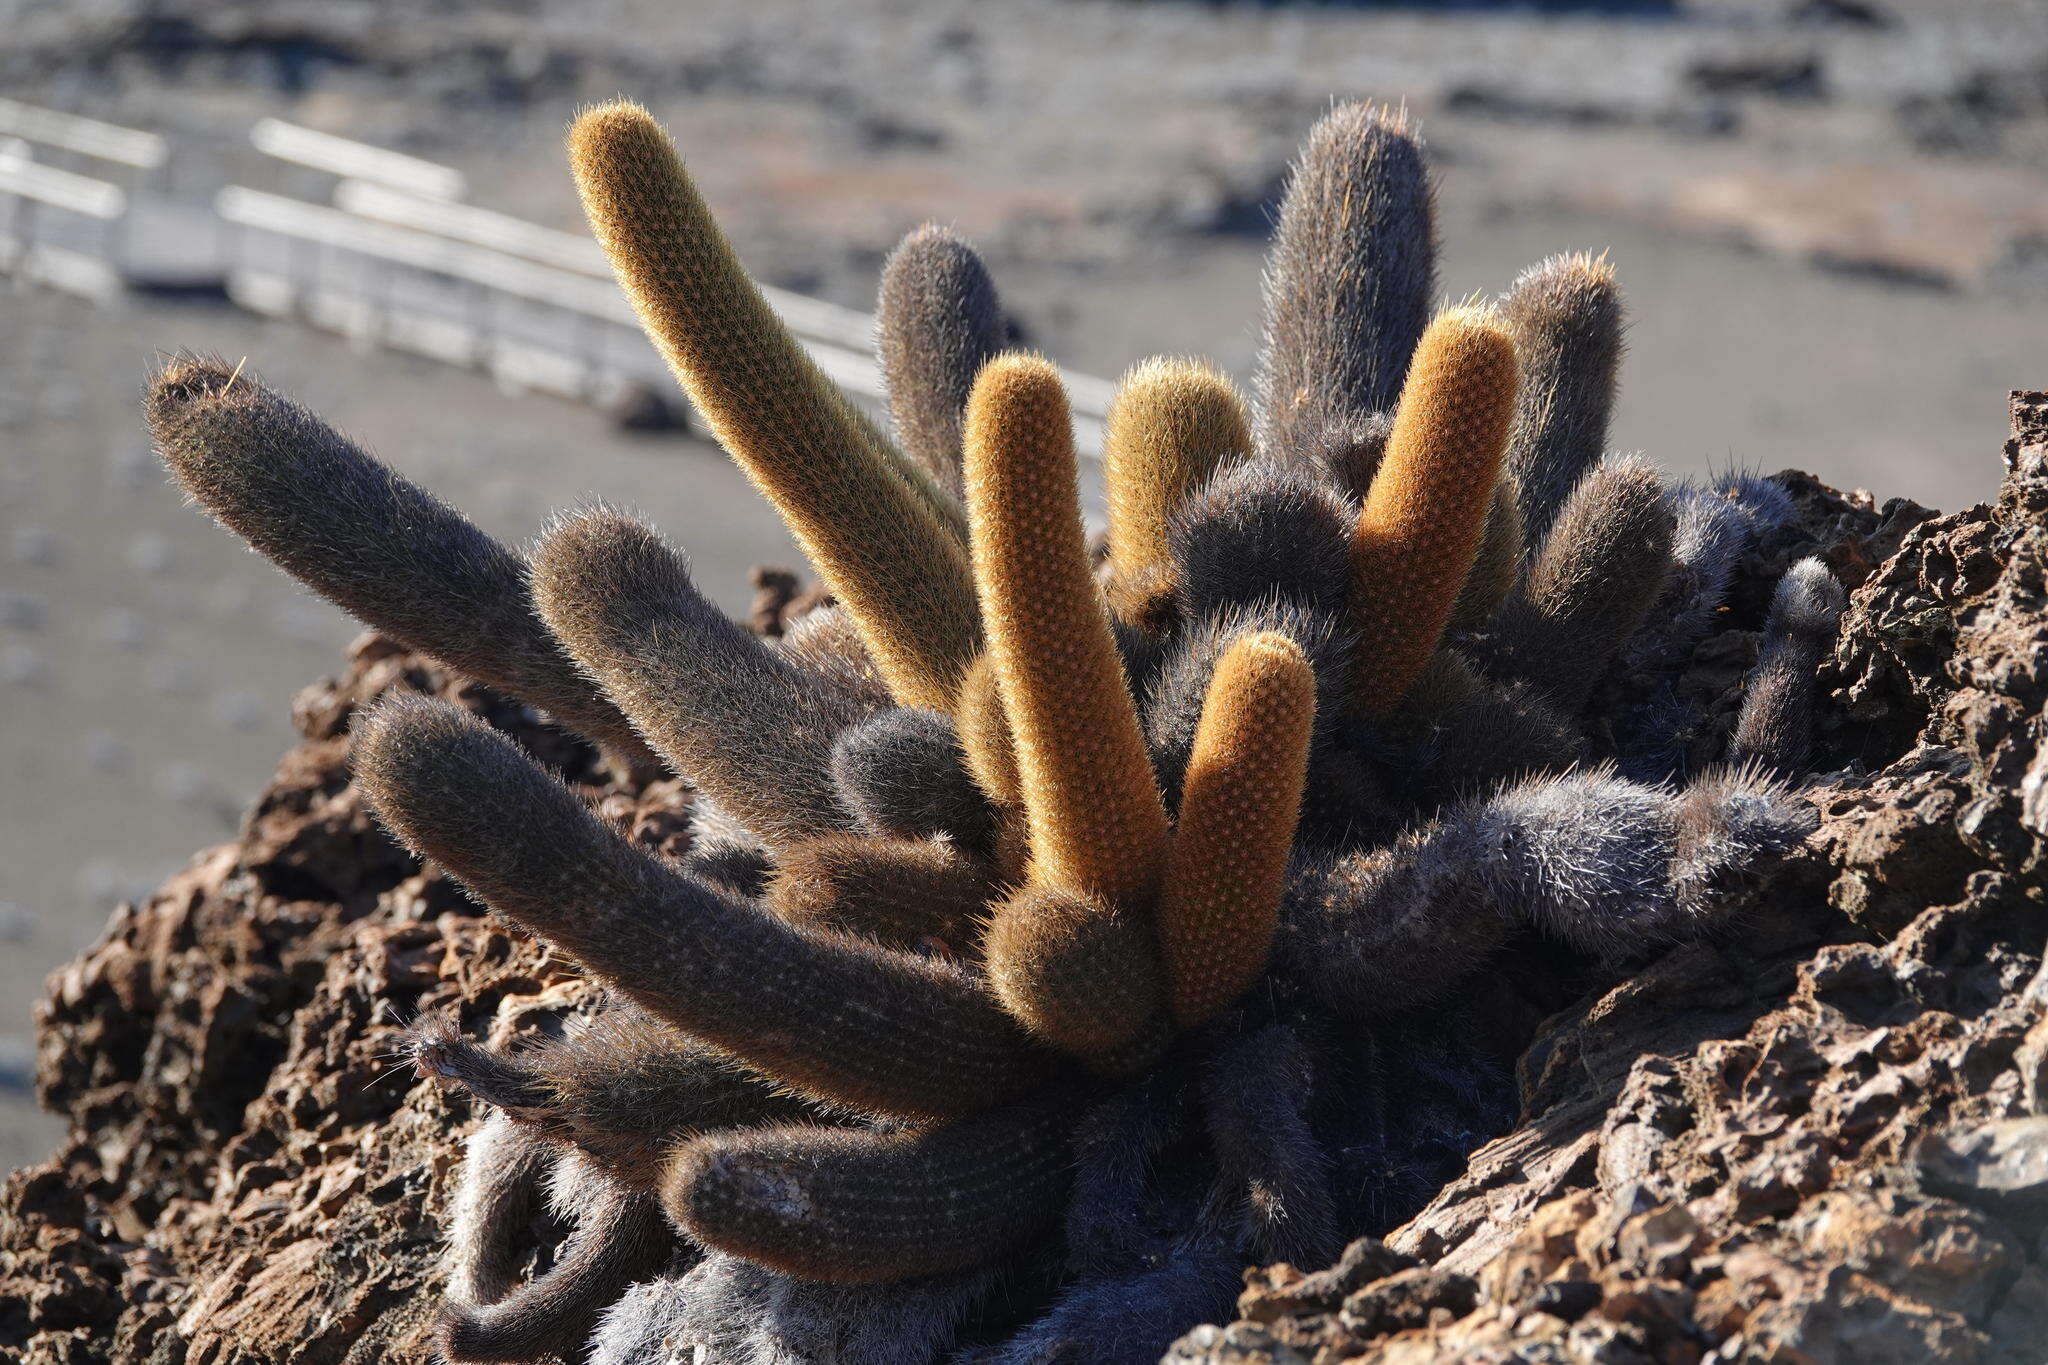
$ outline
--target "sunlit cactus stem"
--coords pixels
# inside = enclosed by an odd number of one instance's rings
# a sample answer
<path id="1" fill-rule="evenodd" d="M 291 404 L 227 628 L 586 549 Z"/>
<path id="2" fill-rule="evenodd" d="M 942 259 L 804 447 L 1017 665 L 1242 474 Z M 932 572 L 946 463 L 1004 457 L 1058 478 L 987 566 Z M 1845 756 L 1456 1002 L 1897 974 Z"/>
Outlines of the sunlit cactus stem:
<path id="1" fill-rule="evenodd" d="M 1106 615 L 1090 570 L 1082 528 L 1070 415 L 1056 369 L 1042 359 L 1015 354 L 985 367 L 969 405 L 965 468 L 974 555 L 994 677 L 1014 752 L 1029 849 L 1026 892 L 996 905 L 984 947 L 993 990 L 1038 1036 L 1090 1058 L 1116 1053 L 1148 1034 L 1159 1007 L 1157 950 L 1147 928 L 1167 840 L 1167 819 Z"/>
<path id="2" fill-rule="evenodd" d="M 1174 512 L 1221 464 L 1251 452 L 1251 437 L 1241 401 L 1227 378 L 1199 362 L 1161 358 L 1142 363 L 1123 378 L 1105 422 L 1103 461 L 1111 568 L 1110 601 L 1121 619 L 1135 627 L 1156 629 L 1170 604 L 1176 583 L 1167 534 Z"/>
<path id="3" fill-rule="evenodd" d="M 765 301 L 708 211 L 666 135 L 638 105 L 620 102 L 592 108 L 577 119 L 570 132 L 569 153 L 586 214 L 640 320 L 722 445 L 777 508 L 807 554 L 854 616 L 892 692 L 901 704 L 947 709 L 978 646 L 978 627 L 958 505 L 923 468 L 904 458 L 819 369 Z"/>
<path id="4" fill-rule="evenodd" d="M 1011 354 L 985 367 L 970 404 L 966 448 L 966 476 L 976 569 L 994 673 L 1016 753 L 1023 805 L 1029 820 L 1033 878 L 1075 892 L 1135 903 L 1155 892 L 1167 822 L 1110 629 L 1089 565 L 1080 513 L 1071 417 L 1056 369 L 1040 358 Z"/>
<path id="5" fill-rule="evenodd" d="M 1446 310 L 1426 330 L 1409 372 L 1384 456 L 1360 512 L 1352 543 L 1352 621 L 1358 638 L 1354 704 L 1368 714 L 1384 714 L 1398 705 L 1435 650 L 1477 555 L 1502 460 L 1517 389 L 1515 346 L 1491 310 L 1469 305 Z"/>
<path id="6" fill-rule="evenodd" d="M 1242 637 L 1226 651 L 1213 676 L 1189 762 L 1160 905 L 1159 930 L 1170 978 L 1173 1015 L 1182 1027 L 1197 1025 L 1236 999 L 1264 967 L 1276 926 L 1290 849 L 1294 840 L 1315 713 L 1316 680 L 1301 647 L 1284 635 L 1263 633 Z"/>

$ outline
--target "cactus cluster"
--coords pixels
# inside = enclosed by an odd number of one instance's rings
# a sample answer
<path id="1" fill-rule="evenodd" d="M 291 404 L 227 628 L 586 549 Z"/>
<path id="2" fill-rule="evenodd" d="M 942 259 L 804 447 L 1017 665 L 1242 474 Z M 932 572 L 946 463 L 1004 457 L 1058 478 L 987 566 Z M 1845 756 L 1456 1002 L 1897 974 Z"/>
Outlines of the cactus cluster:
<path id="1" fill-rule="evenodd" d="M 771 641 L 727 621 L 656 532 L 601 506 L 560 518 L 521 556 L 246 374 L 183 358 L 157 377 L 146 404 L 158 451 L 193 499 L 281 566 L 378 629 L 540 709 L 630 771 L 665 762 L 696 788 L 696 843 L 684 861 L 637 848 L 502 735 L 449 704 L 399 697 L 356 720 L 353 764 L 381 820 L 498 915 L 574 958 L 603 989 L 581 1024 L 545 1047 L 501 1054 L 430 1018 L 414 1030 L 417 1064 L 484 1102 L 453 1221 L 443 1348 L 452 1360 L 530 1360 L 581 1348 L 618 1363 L 695 1343 L 709 1360 L 1142 1360 L 1227 1303 L 1247 1259 L 1317 1260 L 1405 1215 L 1512 1114 L 1511 1058 L 1574 973 L 1723 925 L 1737 885 L 1805 836 L 1815 669 L 1842 608 L 1841 588 L 1812 560 L 1783 579 L 1725 765 L 1684 773 L 1664 750 L 1677 675 L 1754 538 L 1786 515 L 1782 493 L 1752 477 L 1678 488 L 1605 449 L 1623 306 L 1605 261 L 1561 256 L 1529 270 L 1501 300 L 1437 308 L 1432 192 L 1420 141 L 1401 112 L 1338 106 L 1311 133 L 1283 204 L 1268 273 L 1256 412 L 1218 371 L 1188 359 L 1147 360 L 1127 375 L 1106 421 L 1107 556 L 1091 556 L 1079 500 L 1073 428 L 1057 368 L 1003 348 L 1007 325 L 981 259 L 946 230 L 915 231 L 886 266 L 877 329 L 895 439 L 842 397 L 762 301 L 656 123 L 624 102 L 583 113 L 569 147 L 585 209 L 645 327 L 720 442 L 788 522 L 834 597 Z M 574 1230 L 545 1273 L 519 1284 L 523 1234 L 544 1185 Z M 1632 715 L 1588 717 L 1591 690 L 1618 659 L 1656 683 Z"/>

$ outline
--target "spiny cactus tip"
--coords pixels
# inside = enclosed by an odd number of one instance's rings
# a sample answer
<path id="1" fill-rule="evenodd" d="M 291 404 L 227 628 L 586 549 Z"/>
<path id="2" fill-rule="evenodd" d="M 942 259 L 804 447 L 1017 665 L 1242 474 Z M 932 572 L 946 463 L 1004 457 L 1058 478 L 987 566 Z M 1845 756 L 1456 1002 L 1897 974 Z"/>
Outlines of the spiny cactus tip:
<path id="1" fill-rule="evenodd" d="M 985 364 L 975 380 L 974 396 L 976 404 L 985 404 L 1007 398 L 1019 401 L 1043 396 L 1056 390 L 1064 402 L 1064 390 L 1057 366 L 1043 355 L 1028 351 L 1008 351 L 994 357 Z"/>
<path id="2" fill-rule="evenodd" d="M 1596 254 L 1582 250 L 1555 254 L 1525 268 L 1511 284 L 1509 292 L 1512 296 L 1532 286 L 1542 286 L 1554 289 L 1574 284 L 1586 288 L 1612 288 L 1616 282 L 1616 268 L 1605 249 Z"/>
<path id="3" fill-rule="evenodd" d="M 622 97 L 594 103 L 579 110 L 571 120 L 568 136 L 572 154 L 581 146 L 587 145 L 593 140 L 627 135 L 639 131 L 661 132 L 659 124 L 645 107 L 637 102 Z"/>
<path id="4" fill-rule="evenodd" d="M 219 356 L 181 352 L 167 358 L 149 383 L 147 397 L 152 411 L 226 393 L 233 389 L 232 381 L 241 373 L 241 366 L 231 369 Z"/>

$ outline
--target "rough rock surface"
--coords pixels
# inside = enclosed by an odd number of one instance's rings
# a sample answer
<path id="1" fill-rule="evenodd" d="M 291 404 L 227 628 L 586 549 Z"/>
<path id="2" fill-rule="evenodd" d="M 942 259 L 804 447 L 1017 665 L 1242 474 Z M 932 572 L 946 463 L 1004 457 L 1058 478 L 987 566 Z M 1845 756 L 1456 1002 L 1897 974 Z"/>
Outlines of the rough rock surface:
<path id="1" fill-rule="evenodd" d="M 1693 685 L 1729 690 L 1752 654 L 1771 568 L 1817 544 L 1855 593 L 1828 681 L 1836 701 L 1823 742 L 1839 768 L 1816 793 L 1825 821 L 1804 854 L 1765 885 L 1742 936 L 1646 962 L 1550 1020 L 1521 1062 L 1523 1116 L 1415 1219 L 1309 1275 L 1283 1265 L 1249 1271 L 1238 1323 L 1195 1330 L 1173 1352 L 1179 1362 L 1578 1360 L 1609 1362 L 2035 1360 L 2048 1333 L 2048 929 L 2048 394 L 2019 395 L 2000 501 L 1939 518 L 1903 502 L 1876 508 L 1790 474 L 1797 533 L 1766 547 L 1694 660 Z M 233 843 L 203 853 L 146 903 L 117 912 L 100 944 L 54 977 L 42 1013 L 42 1098 L 71 1123 L 64 1148 L 0 1188 L 0 1357 L 38 1362 L 413 1362 L 429 1358 L 437 1237 L 467 1106 L 395 1065 L 404 1019 L 459 1000 L 466 1026 L 499 1039 L 556 1026 L 584 992 L 570 967 L 496 925 L 380 834 L 347 776 L 347 720 L 369 698 L 401 686 L 453 697 L 514 733 L 639 839 L 672 852 L 688 841 L 688 795 L 675 782 L 621 783 L 525 710 L 366 636 L 343 678 L 307 689 L 296 710 L 303 736 Z M 776 630 L 794 584 L 764 579 L 758 628 Z"/>

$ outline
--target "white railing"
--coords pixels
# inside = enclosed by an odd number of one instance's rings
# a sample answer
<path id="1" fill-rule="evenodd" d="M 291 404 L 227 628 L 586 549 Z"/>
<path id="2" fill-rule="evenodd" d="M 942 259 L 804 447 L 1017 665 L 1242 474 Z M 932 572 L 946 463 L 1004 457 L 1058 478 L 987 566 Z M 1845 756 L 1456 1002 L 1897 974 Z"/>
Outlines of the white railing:
<path id="1" fill-rule="evenodd" d="M 252 127 L 251 142 L 263 154 L 341 177 L 361 179 L 436 199 L 459 200 L 467 193 L 466 177 L 454 168 L 266 117 Z"/>
<path id="2" fill-rule="evenodd" d="M 370 182 L 344 181 L 335 188 L 335 206 L 357 215 L 481 245 L 567 270 L 611 281 L 610 264 L 595 241 L 586 236 L 543 227 L 495 211 L 412 195 Z M 874 334 L 874 319 L 866 313 L 764 284 L 761 292 L 797 335 L 860 351 L 869 350 Z"/>
<path id="3" fill-rule="evenodd" d="M 613 274 L 601 248 L 589 237 L 536 225 L 503 213 L 412 194 L 370 181 L 344 180 L 334 190 L 336 208 L 362 218 L 444 237 L 609 282 Z M 762 284 L 763 295 L 790 329 L 805 341 L 823 369 L 837 381 L 865 397 L 882 397 L 880 375 L 871 355 L 876 322 L 868 313 Z M 1067 370 L 1064 377 L 1083 443 L 1092 452 L 1099 451 L 1101 424 L 1114 390 L 1113 383 Z"/>
<path id="4" fill-rule="evenodd" d="M 611 271 L 601 248 L 589 237 L 540 226 L 496 211 L 407 192 L 376 182 L 345 178 L 334 188 L 333 206 L 356 217 L 421 231 L 491 249 L 572 272 L 611 280 Z"/>
<path id="5" fill-rule="evenodd" d="M 241 186 L 226 186 L 213 199 L 214 216 L 231 231 L 222 255 L 204 243 L 185 252 L 210 259 L 236 301 L 261 313 L 299 317 L 360 339 L 489 370 L 506 383 L 588 398 L 611 376 L 666 383 L 666 369 L 644 338 L 601 250 L 592 239 L 461 202 L 467 182 L 456 169 L 273 119 L 253 126 L 250 140 L 264 154 L 337 177 L 331 206 Z M 103 299 L 119 292 L 133 196 L 119 185 L 33 160 L 34 143 L 145 170 L 164 164 L 166 145 L 157 135 L 0 99 L 0 202 L 10 205 L 6 232 L 0 232 L 0 268 Z M 869 313 L 764 285 L 761 292 L 827 377 L 872 409 L 886 401 Z M 1081 448 L 1097 454 L 1112 385 L 1091 376 L 1065 373 Z M 145 215 L 148 245 L 183 242 L 184 234 L 164 229 L 167 200 L 152 199 Z M 265 255 L 253 239 L 281 242 Z M 56 209 L 60 216 L 45 222 L 39 207 Z M 344 258 L 357 268 L 332 269 Z"/>
<path id="6" fill-rule="evenodd" d="M 111 259 L 115 254 L 120 222 L 128 210 L 128 195 L 118 185 L 33 161 L 31 144 L 20 137 L 0 138 L 0 201 L 6 204 L 5 226 L 0 229 L 0 272 L 104 303 L 117 296 L 122 287 L 121 275 Z M 56 210 L 55 219 L 43 210 Z"/>
<path id="7" fill-rule="evenodd" d="M 0 98 L 0 134 L 145 171 L 157 168 L 167 160 L 167 145 L 161 136 Z"/>
<path id="8" fill-rule="evenodd" d="M 342 210 L 240 186 L 228 186 L 217 194 L 214 205 L 221 220 L 239 227 L 315 243 L 330 248 L 482 286 L 553 307 L 631 326 L 637 322 L 627 301 L 608 283 L 551 268 L 499 251 L 362 218 Z"/>
<path id="9" fill-rule="evenodd" d="M 605 270 L 603 275 L 566 270 L 486 246 L 356 216 L 347 211 L 236 186 L 222 190 L 215 201 L 220 218 L 240 228 L 312 243 L 332 250 L 457 281 L 519 301 L 556 309 L 599 323 L 620 326 L 638 335 L 638 319 Z M 884 394 L 879 369 L 869 353 L 799 334 L 807 351 L 829 378 L 858 397 L 875 400 Z M 506 241 L 504 234 L 470 233 L 470 237 Z M 647 367 L 658 377 L 662 371 L 658 361 Z M 400 311 L 419 313 L 418 306 Z"/>
<path id="10" fill-rule="evenodd" d="M 127 210 L 127 195 L 118 185 L 37 163 L 9 149 L 0 148 L 0 193 L 36 202 L 91 218 L 108 221 L 120 218 Z"/>

